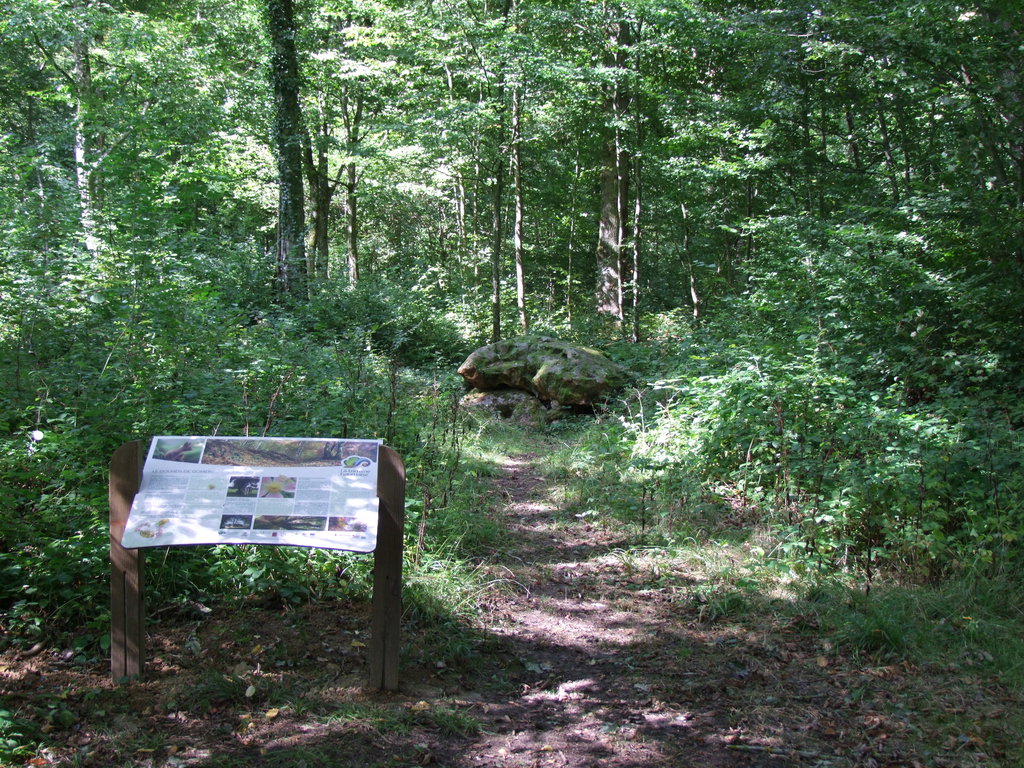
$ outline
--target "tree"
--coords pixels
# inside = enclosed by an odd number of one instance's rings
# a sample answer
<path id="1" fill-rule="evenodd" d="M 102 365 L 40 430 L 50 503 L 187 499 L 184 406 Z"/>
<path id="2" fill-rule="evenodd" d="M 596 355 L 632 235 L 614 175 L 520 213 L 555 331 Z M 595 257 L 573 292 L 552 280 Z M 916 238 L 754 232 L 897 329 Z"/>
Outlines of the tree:
<path id="1" fill-rule="evenodd" d="M 274 97 L 275 113 L 273 135 L 276 153 L 279 183 L 278 225 L 276 244 L 277 284 L 282 293 L 298 297 L 306 293 L 308 281 L 305 251 L 305 211 L 303 181 L 303 141 L 305 134 L 300 105 L 300 81 L 295 42 L 296 30 L 291 0 L 267 0 L 266 13 L 267 28 L 271 41 L 270 76 Z"/>
<path id="2" fill-rule="evenodd" d="M 600 180 L 600 210 L 598 222 L 597 265 L 597 312 L 613 316 L 620 323 L 625 319 L 625 283 L 629 278 L 629 269 L 625 247 L 629 213 L 630 173 L 631 163 L 622 132 L 632 100 L 625 75 L 631 38 L 629 24 L 618 12 L 606 22 L 608 38 L 605 59 L 606 82 L 602 85 L 604 110 L 606 115 L 605 134 L 602 145 Z"/>
<path id="3" fill-rule="evenodd" d="M 369 165 L 375 160 L 374 122 L 386 109 L 401 113 L 402 94 L 407 85 L 402 74 L 401 52 L 396 50 L 402 35 L 394 30 L 395 20 L 386 7 L 372 2 L 339 1 L 320 4 L 312 11 L 303 29 L 305 108 L 310 136 L 306 144 L 306 170 L 310 191 L 316 271 L 322 279 L 328 277 L 329 223 L 332 204 L 336 191 L 344 191 L 341 207 L 344 220 L 345 268 L 349 285 L 355 285 L 360 278 L 361 183 Z"/>
<path id="4" fill-rule="evenodd" d="M 526 289 L 524 259 L 524 230 L 525 208 L 522 173 L 522 102 L 523 96 L 521 88 L 517 86 L 512 93 L 512 162 L 515 205 L 515 214 L 513 230 L 513 243 L 516 279 L 516 295 L 520 329 L 522 334 L 527 334 L 529 330 L 529 323 L 526 304 Z"/>

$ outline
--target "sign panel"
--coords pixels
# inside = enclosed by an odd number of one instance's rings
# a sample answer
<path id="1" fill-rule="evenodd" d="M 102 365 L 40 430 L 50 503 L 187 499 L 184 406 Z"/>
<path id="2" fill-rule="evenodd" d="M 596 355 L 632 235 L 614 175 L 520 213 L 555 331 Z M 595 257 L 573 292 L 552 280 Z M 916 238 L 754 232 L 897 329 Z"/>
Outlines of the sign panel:
<path id="1" fill-rule="evenodd" d="M 121 544 L 126 548 L 203 544 L 278 544 L 372 552 L 376 546 L 378 514 L 377 469 L 381 441 L 310 438 L 185 437 L 157 436 L 152 440 L 144 466 L 141 487 L 135 497 Z"/>

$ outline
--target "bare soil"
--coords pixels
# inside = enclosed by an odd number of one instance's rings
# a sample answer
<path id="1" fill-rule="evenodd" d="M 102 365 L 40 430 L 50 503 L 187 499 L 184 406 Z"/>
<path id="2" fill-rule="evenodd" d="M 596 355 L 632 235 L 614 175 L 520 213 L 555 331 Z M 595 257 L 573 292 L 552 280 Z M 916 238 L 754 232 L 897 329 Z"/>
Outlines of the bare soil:
<path id="1" fill-rule="evenodd" d="M 104 660 L 84 664 L 70 653 L 46 650 L 28 658 L 10 652 L 0 657 L 1 709 L 29 711 L 49 721 L 53 745 L 26 759 L 27 764 L 63 766 L 360 766 L 638 768 L 650 766 L 875 768 L 896 767 L 1011 766 L 1019 748 L 1007 724 L 1021 713 L 1020 696 L 965 662 L 956 669 L 847 659 L 817 632 L 812 618 L 750 606 L 709 605 L 694 588 L 703 576 L 676 561 L 669 570 L 632 553 L 621 533 L 560 514 L 551 485 L 538 470 L 545 457 L 529 454 L 511 458 L 496 481 L 494 516 L 507 529 L 506 546 L 481 565 L 498 587 L 482 595 L 477 620 L 446 641 L 414 621 L 405 630 L 401 692 L 393 694 L 363 690 L 369 607 L 363 604 L 260 605 L 160 618 L 150 624 L 147 678 L 142 683 L 113 687 Z"/>

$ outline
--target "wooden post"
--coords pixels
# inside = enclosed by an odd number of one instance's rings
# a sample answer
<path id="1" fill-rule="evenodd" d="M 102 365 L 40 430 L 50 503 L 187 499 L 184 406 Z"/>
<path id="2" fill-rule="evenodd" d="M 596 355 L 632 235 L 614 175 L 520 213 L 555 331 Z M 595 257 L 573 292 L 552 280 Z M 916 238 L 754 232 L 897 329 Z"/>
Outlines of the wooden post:
<path id="1" fill-rule="evenodd" d="M 110 462 L 109 487 L 111 585 L 111 674 L 115 683 L 142 678 L 145 656 L 144 599 L 144 558 L 141 550 L 129 550 L 122 547 L 121 542 L 132 502 L 140 486 L 144 461 L 143 446 L 138 440 L 123 444 L 115 451 Z"/>
<path id="2" fill-rule="evenodd" d="M 393 691 L 398 690 L 398 681 L 402 600 L 403 531 L 404 527 L 405 470 L 401 457 L 393 450 L 382 445 L 380 449 L 378 468 L 379 519 L 376 548 L 374 552 L 374 580 L 372 600 L 371 633 L 368 657 L 369 663 L 368 688 Z"/>

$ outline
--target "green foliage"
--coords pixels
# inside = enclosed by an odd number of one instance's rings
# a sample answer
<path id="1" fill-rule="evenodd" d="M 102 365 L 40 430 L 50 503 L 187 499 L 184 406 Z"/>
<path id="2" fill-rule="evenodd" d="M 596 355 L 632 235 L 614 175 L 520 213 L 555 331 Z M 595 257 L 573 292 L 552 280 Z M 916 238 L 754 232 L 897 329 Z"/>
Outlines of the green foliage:
<path id="1" fill-rule="evenodd" d="M 303 329 L 323 339 L 342 339 L 357 348 L 361 345 L 405 366 L 426 368 L 457 365 L 471 350 L 450 319 L 433 305 L 428 295 L 407 292 L 399 288 L 366 281 L 354 288 L 325 290 L 319 294 L 301 309 Z"/>
<path id="2" fill-rule="evenodd" d="M 9 761 L 24 761 L 35 752 L 34 740 L 39 739 L 39 734 L 30 722 L 6 709 L 0 709 L 0 760 Z"/>
<path id="3" fill-rule="evenodd" d="M 31 705 L 26 705 L 17 711 L 0 708 L 0 759 L 6 764 L 23 763 L 35 753 L 38 744 L 53 736 L 49 734 L 65 735 L 78 720 L 78 716 L 70 705 L 68 691 L 57 693 L 47 693 L 34 698 Z"/>
<path id="4" fill-rule="evenodd" d="M 1016 559 L 1014 543 L 1020 534 L 1020 443 L 1010 405 L 1004 411 L 962 397 L 929 403 L 927 408 L 907 405 L 898 385 L 879 391 L 850 376 L 856 371 L 821 353 L 812 343 L 811 349 L 784 356 L 775 351 L 732 363 L 721 374 L 659 383 L 660 410 L 647 425 L 630 420 L 628 427 L 638 434 L 641 451 L 662 473 L 667 486 L 679 485 L 688 475 L 739 499 L 740 503 L 763 505 L 773 510 L 782 538 L 777 552 L 784 556 L 807 556 L 810 562 L 829 569 L 856 567 L 868 576 L 892 566 L 925 573 L 946 568 L 983 566 L 999 569 Z"/>
<path id="5" fill-rule="evenodd" d="M 97 644 L 105 634 L 104 612 L 93 607 L 106 605 L 106 461 L 120 442 L 155 434 L 247 433 L 387 436 L 403 446 L 415 446 L 416 381 L 392 375 L 393 367 L 358 344 L 347 346 L 341 340 L 322 346 L 296 343 L 297 326 L 285 315 L 247 325 L 244 316 L 214 299 L 165 288 L 161 302 L 132 309 L 125 317 L 113 309 L 105 324 L 80 328 L 81 341 L 71 342 L 71 354 L 37 362 L 26 382 L 37 385 L 3 393 L 11 422 L 0 446 L 4 453 L 4 484 L 13 488 L 3 501 L 0 566 L 4 574 L 0 594 L 7 640 L 26 646 L 72 627 L 86 626 Z M 329 553 L 260 548 L 233 552 L 177 550 L 150 557 L 149 582 L 153 599 L 173 601 L 198 591 L 210 595 L 271 595 L 287 602 L 353 593 L 366 594 L 368 565 L 362 560 Z M 180 317 L 187 314 L 195 321 L 189 328 Z"/>
<path id="6" fill-rule="evenodd" d="M 463 738 L 477 735 L 481 730 L 481 724 L 473 715 L 456 709 L 445 707 L 440 707 L 429 710 L 421 715 L 430 725 L 434 729 L 444 738 Z"/>

